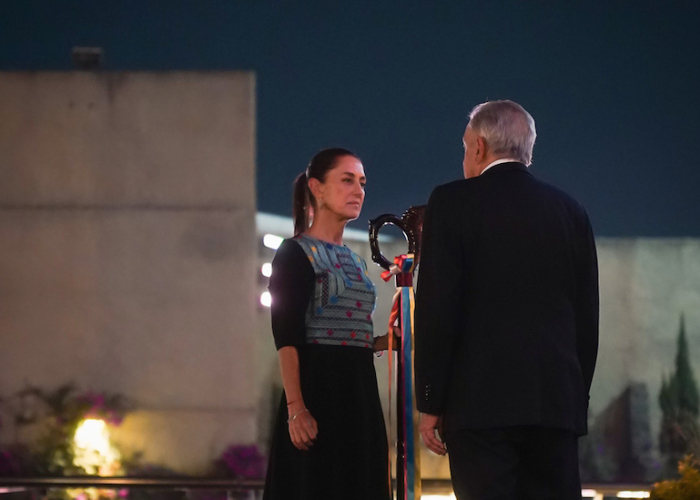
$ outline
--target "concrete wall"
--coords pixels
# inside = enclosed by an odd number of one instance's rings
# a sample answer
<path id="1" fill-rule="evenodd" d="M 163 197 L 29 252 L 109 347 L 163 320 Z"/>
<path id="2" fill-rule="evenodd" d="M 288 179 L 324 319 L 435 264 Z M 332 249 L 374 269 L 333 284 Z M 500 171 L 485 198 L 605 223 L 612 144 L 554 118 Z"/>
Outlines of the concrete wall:
<path id="1" fill-rule="evenodd" d="M 0 73 L 0 332 L 0 394 L 9 395 L 28 382 L 50 389 L 73 379 L 83 389 L 119 392 L 134 399 L 140 409 L 125 420 L 116 437 L 128 449 L 143 449 L 147 460 L 192 472 L 201 471 L 226 444 L 254 442 L 257 431 L 253 384 L 248 374 L 255 368 L 248 354 L 255 346 L 255 81 L 251 73 Z"/>
<path id="2" fill-rule="evenodd" d="M 622 394 L 630 383 L 644 383 L 648 389 L 652 439 L 657 440 L 661 415 L 658 400 L 662 377 L 674 371 L 681 314 L 684 315 L 690 358 L 696 382 L 700 383 L 700 239 L 629 239 L 599 238 L 597 242 L 601 293 L 601 335 L 598 363 L 591 393 L 591 412 L 593 417 L 603 412 L 609 403 Z"/>

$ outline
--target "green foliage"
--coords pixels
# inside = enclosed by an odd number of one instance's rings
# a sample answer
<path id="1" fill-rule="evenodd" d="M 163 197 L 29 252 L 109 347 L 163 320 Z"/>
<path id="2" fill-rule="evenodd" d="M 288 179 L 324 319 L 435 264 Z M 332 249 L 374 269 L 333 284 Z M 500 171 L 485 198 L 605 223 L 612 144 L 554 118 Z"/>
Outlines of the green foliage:
<path id="1" fill-rule="evenodd" d="M 700 462 L 691 455 L 687 455 L 678 465 L 678 470 L 680 475 L 679 479 L 660 482 L 655 484 L 650 497 L 653 500 L 695 500 L 700 499 Z"/>
<path id="2" fill-rule="evenodd" d="M 678 344 L 678 349 L 676 361 L 676 372 L 675 377 L 677 388 L 676 387 L 678 402 L 677 400 L 679 410 L 688 412 L 697 419 L 700 413 L 700 398 L 690 363 L 686 338 L 684 317 L 681 315 L 681 323 Z"/>
<path id="3" fill-rule="evenodd" d="M 676 359 L 675 373 L 668 380 L 664 377 L 662 384 L 662 388 L 659 397 L 659 402 L 664 415 L 672 415 L 684 412 L 689 414 L 697 418 L 700 413 L 700 398 L 697 386 L 690 363 L 686 336 L 685 331 L 685 324 L 683 316 L 681 316 L 681 321 Z"/>
<path id="4" fill-rule="evenodd" d="M 664 415 L 670 415 L 676 411 L 678 407 L 678 391 L 676 379 L 674 376 L 668 381 L 664 375 L 662 381 L 662 385 L 659 396 L 659 403 Z"/>
<path id="5" fill-rule="evenodd" d="M 672 419 L 664 417 L 661 422 L 660 439 L 660 450 L 667 455 L 667 459 L 664 470 L 664 476 L 669 477 L 675 475 L 675 465 L 685 454 L 690 453 L 700 455 L 700 427 L 697 421 L 693 416 L 686 412 L 681 412 Z"/>
<path id="6" fill-rule="evenodd" d="M 668 456 L 668 463 L 667 467 L 671 472 L 680 458 L 689 453 L 697 453 L 700 449 L 700 427 L 697 420 L 700 408 L 700 399 L 689 358 L 684 319 L 681 315 L 675 371 L 668 380 L 664 377 L 659 397 L 659 402 L 662 412 L 662 419 L 659 438 L 660 450 Z"/>

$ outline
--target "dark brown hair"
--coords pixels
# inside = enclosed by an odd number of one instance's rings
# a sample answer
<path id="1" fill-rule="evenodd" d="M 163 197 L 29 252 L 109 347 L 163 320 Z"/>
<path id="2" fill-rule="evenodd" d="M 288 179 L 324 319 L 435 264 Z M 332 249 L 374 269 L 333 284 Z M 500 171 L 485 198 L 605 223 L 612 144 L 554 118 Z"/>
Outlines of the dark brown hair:
<path id="1" fill-rule="evenodd" d="M 309 222 L 308 207 L 316 207 L 316 202 L 308 186 L 308 179 L 315 178 L 321 182 L 325 182 L 326 175 L 331 170 L 336 167 L 339 159 L 346 156 L 350 156 L 359 159 L 355 154 L 348 150 L 341 148 L 329 148 L 320 151 L 312 158 L 306 170 L 299 175 L 295 180 L 293 186 L 293 211 L 294 235 L 296 236 L 304 232 L 308 228 Z"/>

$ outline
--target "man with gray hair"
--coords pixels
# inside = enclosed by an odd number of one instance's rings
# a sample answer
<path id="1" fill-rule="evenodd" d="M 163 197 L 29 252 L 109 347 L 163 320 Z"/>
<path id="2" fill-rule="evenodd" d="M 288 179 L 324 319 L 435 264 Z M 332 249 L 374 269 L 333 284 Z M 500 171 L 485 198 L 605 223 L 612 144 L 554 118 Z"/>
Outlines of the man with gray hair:
<path id="1" fill-rule="evenodd" d="M 432 193 L 425 215 L 415 310 L 415 366 L 417 407 L 421 414 L 420 432 L 427 447 L 438 455 L 448 453 L 454 489 L 458 500 L 507 499 L 581 499 L 576 439 L 587 432 L 587 407 L 598 347 L 598 283 L 596 250 L 592 230 L 585 209 L 566 193 L 535 178 L 529 171 L 536 134 L 534 120 L 526 110 L 513 101 L 492 101 L 475 106 L 463 137 L 465 179 L 437 187 Z"/>

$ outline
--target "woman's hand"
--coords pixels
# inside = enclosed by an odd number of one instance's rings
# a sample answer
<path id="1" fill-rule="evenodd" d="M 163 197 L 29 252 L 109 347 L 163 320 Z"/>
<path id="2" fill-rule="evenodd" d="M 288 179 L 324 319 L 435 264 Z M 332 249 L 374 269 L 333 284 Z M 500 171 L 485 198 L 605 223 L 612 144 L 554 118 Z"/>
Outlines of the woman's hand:
<path id="1" fill-rule="evenodd" d="M 388 346 L 389 334 L 386 334 L 375 338 L 374 345 L 374 350 L 375 352 L 388 350 Z M 392 327 L 394 337 L 393 342 L 393 349 L 394 351 L 398 350 L 399 341 L 401 333 L 400 327 Z"/>
<path id="2" fill-rule="evenodd" d="M 305 406 L 303 401 L 296 401 L 288 406 L 288 423 L 290 438 L 294 446 L 299 449 L 307 452 L 317 437 L 318 432 L 317 423 L 309 411 Z"/>

